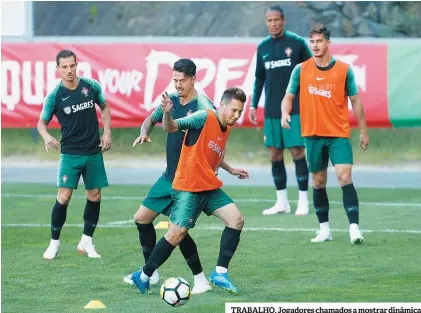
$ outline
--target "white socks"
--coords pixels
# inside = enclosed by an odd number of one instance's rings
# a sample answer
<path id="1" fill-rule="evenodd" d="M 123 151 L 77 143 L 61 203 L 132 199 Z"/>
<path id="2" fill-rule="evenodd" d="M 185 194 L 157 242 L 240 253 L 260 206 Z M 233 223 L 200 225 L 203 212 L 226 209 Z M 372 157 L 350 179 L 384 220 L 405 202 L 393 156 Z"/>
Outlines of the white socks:
<path id="1" fill-rule="evenodd" d="M 298 201 L 300 202 L 303 201 L 308 202 L 308 193 L 307 191 L 303 191 L 299 190 L 299 197 Z"/>
<path id="2" fill-rule="evenodd" d="M 59 240 L 57 240 L 51 239 L 50 244 L 50 246 L 59 246 Z"/>
<path id="3" fill-rule="evenodd" d="M 197 284 L 208 283 L 208 282 L 203 272 L 200 273 L 196 275 L 194 275 L 194 284 Z"/>
<path id="4" fill-rule="evenodd" d="M 320 223 L 320 231 L 325 231 L 330 232 L 330 229 L 329 222 L 323 222 L 325 223 Z"/>
<path id="5" fill-rule="evenodd" d="M 277 203 L 282 204 L 286 202 L 288 202 L 287 189 L 282 189 L 284 190 L 276 190 L 277 198 Z"/>
<path id="6" fill-rule="evenodd" d="M 92 237 L 90 237 L 84 234 L 82 234 L 81 242 L 85 244 L 92 245 Z"/>
<path id="7" fill-rule="evenodd" d="M 355 223 L 351 223 L 353 224 L 350 224 L 350 231 L 355 231 L 355 232 L 359 231 L 359 225 Z"/>
<path id="8" fill-rule="evenodd" d="M 141 279 L 141 280 L 145 282 L 149 281 L 149 279 L 150 277 L 145 274 L 144 274 L 143 270 L 140 277 Z"/>
<path id="9" fill-rule="evenodd" d="M 222 274 L 227 273 L 228 269 L 220 266 L 216 266 L 216 271 L 218 274 Z"/>

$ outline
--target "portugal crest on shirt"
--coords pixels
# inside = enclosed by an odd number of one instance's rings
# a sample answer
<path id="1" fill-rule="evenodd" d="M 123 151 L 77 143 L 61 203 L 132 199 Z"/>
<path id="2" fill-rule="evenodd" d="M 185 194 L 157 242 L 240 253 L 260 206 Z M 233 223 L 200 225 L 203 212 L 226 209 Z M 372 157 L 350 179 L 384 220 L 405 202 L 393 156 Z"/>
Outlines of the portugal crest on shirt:
<path id="1" fill-rule="evenodd" d="M 69 105 L 68 107 L 64 107 L 64 109 L 63 107 L 64 113 L 69 114 L 71 113 L 71 108 Z"/>
<path id="2" fill-rule="evenodd" d="M 288 47 L 285 49 L 285 53 L 287 57 L 290 57 L 292 54 L 293 50 L 289 47 Z"/>
<path id="3" fill-rule="evenodd" d="M 85 95 L 86 98 L 89 94 L 89 90 L 87 88 L 83 87 L 81 90 L 82 94 Z"/>

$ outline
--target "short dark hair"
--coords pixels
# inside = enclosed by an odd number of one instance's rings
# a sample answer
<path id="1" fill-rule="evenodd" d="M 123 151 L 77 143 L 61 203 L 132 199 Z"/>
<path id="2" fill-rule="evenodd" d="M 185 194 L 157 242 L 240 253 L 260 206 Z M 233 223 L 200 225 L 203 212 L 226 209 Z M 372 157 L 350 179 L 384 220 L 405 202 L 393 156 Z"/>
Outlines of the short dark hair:
<path id="1" fill-rule="evenodd" d="M 325 26 L 321 24 L 317 24 L 310 29 L 309 34 L 310 37 L 315 34 L 322 34 L 323 36 L 326 40 L 330 40 L 330 30 L 328 30 Z"/>
<path id="2" fill-rule="evenodd" d="M 246 101 L 246 95 L 244 91 L 241 88 L 235 87 L 227 89 L 226 89 L 223 94 L 221 100 L 226 104 L 232 101 L 232 99 L 234 99 L 243 102 L 241 103 L 245 103 Z"/>
<path id="3" fill-rule="evenodd" d="M 174 71 L 180 72 L 185 74 L 186 76 L 191 77 L 195 76 L 196 74 L 196 66 L 194 62 L 190 59 L 180 59 L 174 63 L 173 70 Z"/>
<path id="4" fill-rule="evenodd" d="M 271 5 L 267 7 L 266 13 L 267 13 L 271 11 L 278 11 L 283 19 L 284 17 L 284 12 L 281 7 L 280 5 Z"/>
<path id="5" fill-rule="evenodd" d="M 75 53 L 74 53 L 70 50 L 63 50 L 59 52 L 56 57 L 56 64 L 59 65 L 59 62 L 61 58 L 65 58 L 74 57 L 75 63 L 76 61 L 76 57 Z"/>

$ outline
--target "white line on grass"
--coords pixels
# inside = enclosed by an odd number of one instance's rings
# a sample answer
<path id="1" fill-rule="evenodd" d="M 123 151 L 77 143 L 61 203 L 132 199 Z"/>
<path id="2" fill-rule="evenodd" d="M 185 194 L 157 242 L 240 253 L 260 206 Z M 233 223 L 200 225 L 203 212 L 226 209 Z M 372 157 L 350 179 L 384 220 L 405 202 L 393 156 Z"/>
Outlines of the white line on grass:
<path id="1" fill-rule="evenodd" d="M 266 231 L 289 232 L 315 232 L 319 229 L 305 228 L 290 228 L 268 227 L 244 227 L 242 231 Z M 395 229 L 362 229 L 361 231 L 364 233 L 402 233 L 417 234 L 421 234 L 421 230 L 401 229 L 403 230 Z M 52 226 L 49 224 L 2 224 L 1 227 L 10 228 L 49 228 Z M 120 224 L 109 224 L 99 225 L 96 227 L 103 228 L 134 228 L 134 225 Z M 199 226 L 194 228 L 194 230 L 203 230 L 207 231 L 212 230 L 216 230 L 220 231 L 225 228 L 222 226 Z M 63 227 L 83 228 L 84 224 L 67 224 Z M 349 229 L 332 229 L 333 232 L 349 232 Z"/>
<path id="2" fill-rule="evenodd" d="M 417 207 L 421 208 L 421 203 L 401 202 L 359 202 L 359 204 L 364 205 L 380 206 L 395 207 Z M 43 195 L 37 194 L 22 194 L 6 193 L 2 193 L 1 196 L 8 198 L 29 198 L 50 199 L 54 199 L 58 196 L 51 194 L 47 194 Z M 143 200 L 145 197 L 133 196 L 101 196 L 102 200 L 121 200 L 125 201 L 132 200 Z M 276 200 L 268 199 L 246 198 L 240 198 L 238 199 L 234 199 L 235 202 L 240 203 L 249 203 L 251 202 L 256 203 L 260 202 L 265 203 L 271 203 Z M 341 201 L 330 201 L 331 204 L 338 204 L 342 205 L 344 203 Z M 84 196 L 80 196 L 76 195 L 71 198 L 83 199 L 87 198 Z M 295 200 L 290 200 L 290 202 L 294 203 L 298 202 Z"/>

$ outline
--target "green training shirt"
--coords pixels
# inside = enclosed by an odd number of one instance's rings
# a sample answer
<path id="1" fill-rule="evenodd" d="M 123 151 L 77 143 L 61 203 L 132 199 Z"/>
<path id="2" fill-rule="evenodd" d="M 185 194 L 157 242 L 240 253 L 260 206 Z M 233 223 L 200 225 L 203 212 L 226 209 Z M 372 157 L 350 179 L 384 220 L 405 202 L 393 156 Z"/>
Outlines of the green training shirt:
<path id="1" fill-rule="evenodd" d="M 106 102 L 105 98 L 100 85 L 96 80 L 79 77 L 78 87 L 74 90 L 68 89 L 60 82 L 56 87 L 45 99 L 43 109 L 40 116 L 42 120 L 49 122 L 55 114 L 61 127 L 61 154 L 86 155 L 96 154 L 102 150 L 99 146 L 100 142 L 99 125 L 95 107 L 96 104 L 103 108 Z"/>
<path id="2" fill-rule="evenodd" d="M 185 131 L 180 129 L 179 131 L 167 134 L 166 151 L 167 167 L 163 175 L 167 180 L 173 181 L 180 156 L 185 133 Z M 199 110 L 215 110 L 215 108 L 210 100 L 204 95 L 198 93 L 196 97 L 188 103 L 184 105 L 181 105 L 178 93 L 170 94 L 170 98 L 173 103 L 173 108 L 171 114 L 172 118 L 175 119 L 183 118 Z M 162 122 L 163 114 L 161 106 L 158 106 L 152 114 L 152 120 L 156 123 Z"/>
<path id="3" fill-rule="evenodd" d="M 264 116 L 270 118 L 281 118 L 281 103 L 286 91 L 290 77 L 292 71 L 296 65 L 309 59 L 312 55 L 311 51 L 303 38 L 296 34 L 285 30 L 284 35 L 278 38 L 273 38 L 269 36 L 260 43 L 257 49 L 257 54 L 254 89 L 251 107 L 257 108 L 257 107 L 264 86 L 265 94 Z M 293 109 L 291 114 L 299 114 L 299 100 L 297 96 L 293 103 Z"/>

